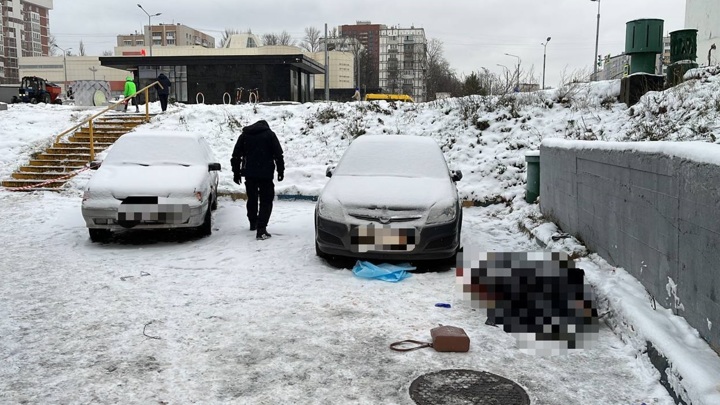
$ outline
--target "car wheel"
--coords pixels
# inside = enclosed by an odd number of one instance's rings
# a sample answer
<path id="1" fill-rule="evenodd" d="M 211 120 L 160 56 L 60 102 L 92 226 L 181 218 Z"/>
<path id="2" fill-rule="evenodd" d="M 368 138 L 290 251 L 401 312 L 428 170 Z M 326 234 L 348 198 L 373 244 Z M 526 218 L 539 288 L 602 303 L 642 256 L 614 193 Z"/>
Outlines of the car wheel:
<path id="1" fill-rule="evenodd" d="M 213 193 L 212 196 L 211 210 L 216 210 L 218 206 L 217 199 L 217 193 Z"/>
<path id="2" fill-rule="evenodd" d="M 199 232 L 201 236 L 208 236 L 212 234 L 212 223 L 211 208 L 209 207 L 206 212 L 204 219 L 204 221 L 202 224 L 199 228 Z"/>
<path id="3" fill-rule="evenodd" d="M 38 102 L 37 98 L 33 97 L 32 99 L 31 97 L 30 103 L 33 104 L 37 104 Z"/>
<path id="4" fill-rule="evenodd" d="M 111 233 L 111 231 L 106 229 L 89 229 L 89 235 L 92 242 L 99 243 L 106 242 L 110 239 Z"/>
<path id="5" fill-rule="evenodd" d="M 47 104 L 50 104 L 51 102 L 51 98 L 49 94 L 46 94 L 42 96 L 42 101 Z"/>

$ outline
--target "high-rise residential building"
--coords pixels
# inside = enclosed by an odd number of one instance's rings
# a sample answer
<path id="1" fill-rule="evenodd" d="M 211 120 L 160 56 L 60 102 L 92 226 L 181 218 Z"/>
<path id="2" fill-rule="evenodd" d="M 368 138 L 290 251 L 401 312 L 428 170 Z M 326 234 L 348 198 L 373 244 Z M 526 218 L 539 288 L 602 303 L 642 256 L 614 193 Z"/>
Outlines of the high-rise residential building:
<path id="1" fill-rule="evenodd" d="M 1 0 L 0 5 L 0 84 L 12 84 L 19 83 L 19 57 L 47 56 L 50 52 L 49 23 L 49 12 L 53 7 L 53 0 Z"/>
<path id="2" fill-rule="evenodd" d="M 666 75 L 667 67 L 670 63 L 670 55 L 671 47 L 670 36 L 663 36 L 663 52 L 657 56 L 656 65 L 656 69 L 655 73 L 659 75 Z"/>
<path id="3" fill-rule="evenodd" d="M 380 69 L 379 86 L 387 93 L 399 93 L 411 95 L 416 102 L 427 101 L 426 88 L 426 81 L 427 61 L 426 50 L 427 44 L 424 29 L 415 27 L 405 28 L 392 27 L 380 30 Z"/>
<path id="4" fill-rule="evenodd" d="M 340 36 L 354 38 L 359 41 L 367 52 L 369 60 L 359 68 L 360 81 L 359 85 L 365 89 L 376 89 L 379 87 L 380 57 L 380 31 L 386 27 L 381 24 L 373 24 L 369 21 L 357 21 L 355 25 L 341 25 L 338 29 Z"/>
<path id="5" fill-rule="evenodd" d="M 716 0 L 686 0 L 685 29 L 698 29 L 697 38 L 697 63 L 702 66 L 708 64 L 708 56 L 711 64 L 717 64 L 720 59 L 716 55 L 717 50 L 710 51 L 713 44 L 720 48 L 720 1 Z"/>

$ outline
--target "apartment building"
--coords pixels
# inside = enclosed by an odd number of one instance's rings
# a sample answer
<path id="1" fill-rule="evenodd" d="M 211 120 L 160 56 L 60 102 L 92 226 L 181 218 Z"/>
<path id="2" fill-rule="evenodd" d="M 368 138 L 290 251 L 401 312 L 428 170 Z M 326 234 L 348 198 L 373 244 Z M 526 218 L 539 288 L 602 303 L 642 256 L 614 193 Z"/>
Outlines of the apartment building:
<path id="1" fill-rule="evenodd" d="M 178 46 L 200 46 L 206 48 L 215 48 L 215 39 L 211 36 L 192 28 L 179 23 L 175 24 L 162 24 L 145 26 L 143 34 L 136 32 L 132 34 L 117 36 L 117 48 L 134 47 L 149 47 L 151 40 L 153 47 Z"/>
<path id="2" fill-rule="evenodd" d="M 422 102 L 427 100 L 426 89 L 426 75 L 427 65 L 426 48 L 427 44 L 424 29 L 415 27 L 405 28 L 392 27 L 380 30 L 380 51 L 379 86 L 387 93 L 399 93 L 411 95 L 416 102 Z"/>
<path id="3" fill-rule="evenodd" d="M 717 64 L 720 60 L 716 55 L 717 50 L 710 51 L 713 44 L 720 48 L 720 1 L 716 0 L 686 0 L 685 29 L 698 29 L 697 38 L 697 63 L 701 66 L 707 65 L 709 55 L 711 64 Z"/>
<path id="4" fill-rule="evenodd" d="M 1 0 L 0 5 L 0 84 L 14 84 L 19 83 L 19 57 L 31 57 L 46 56 L 50 54 L 49 31 L 49 12 L 53 7 L 53 0 Z"/>
<path id="5" fill-rule="evenodd" d="M 380 57 L 380 31 L 387 27 L 382 24 L 373 24 L 369 21 L 357 21 L 355 25 L 342 25 L 338 27 L 339 36 L 349 38 L 353 38 L 360 42 L 367 51 L 370 59 L 365 70 L 360 72 L 360 84 L 363 88 L 370 89 L 375 89 L 379 87 Z"/>
<path id="6" fill-rule="evenodd" d="M 664 36 L 663 39 L 663 52 L 657 56 L 656 67 L 656 74 L 665 76 L 667 71 L 667 67 L 670 63 L 670 57 L 671 47 L 670 36 Z"/>
<path id="7" fill-rule="evenodd" d="M 607 55 L 603 62 L 603 69 L 598 72 L 598 80 L 617 80 L 621 79 L 629 74 L 629 68 L 631 59 L 630 55 L 624 54 L 611 56 Z"/>

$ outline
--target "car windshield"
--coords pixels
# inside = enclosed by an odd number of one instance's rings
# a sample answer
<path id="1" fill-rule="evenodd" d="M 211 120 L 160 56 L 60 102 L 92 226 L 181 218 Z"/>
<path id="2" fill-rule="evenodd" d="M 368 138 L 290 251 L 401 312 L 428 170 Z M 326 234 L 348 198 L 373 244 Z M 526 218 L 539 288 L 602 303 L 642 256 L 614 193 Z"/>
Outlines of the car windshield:
<path id="1" fill-rule="evenodd" d="M 122 136 L 109 151 L 103 163 L 111 165 L 138 165 L 145 166 L 168 165 L 177 165 L 186 166 L 207 164 L 203 149 L 196 138 L 183 136 L 178 137 L 157 135 L 145 135 L 140 136 Z"/>
<path id="2" fill-rule="evenodd" d="M 435 141 L 427 138 L 420 138 L 390 135 L 383 135 L 379 136 L 366 136 L 353 142 L 344 155 L 334 173 L 335 175 L 356 176 L 387 176 L 410 177 L 426 177 L 443 178 L 448 176 L 448 169 L 443 154 Z"/>

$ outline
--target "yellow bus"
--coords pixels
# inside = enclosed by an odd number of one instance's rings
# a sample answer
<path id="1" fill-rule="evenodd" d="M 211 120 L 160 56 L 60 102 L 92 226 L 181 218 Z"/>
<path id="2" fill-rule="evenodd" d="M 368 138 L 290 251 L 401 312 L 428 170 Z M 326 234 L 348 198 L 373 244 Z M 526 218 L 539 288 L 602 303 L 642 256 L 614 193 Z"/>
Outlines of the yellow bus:
<path id="1" fill-rule="evenodd" d="M 391 101 L 410 102 L 414 102 L 411 96 L 402 94 L 390 94 L 372 93 L 368 93 L 365 97 L 365 101 L 373 101 L 382 100 Z"/>

